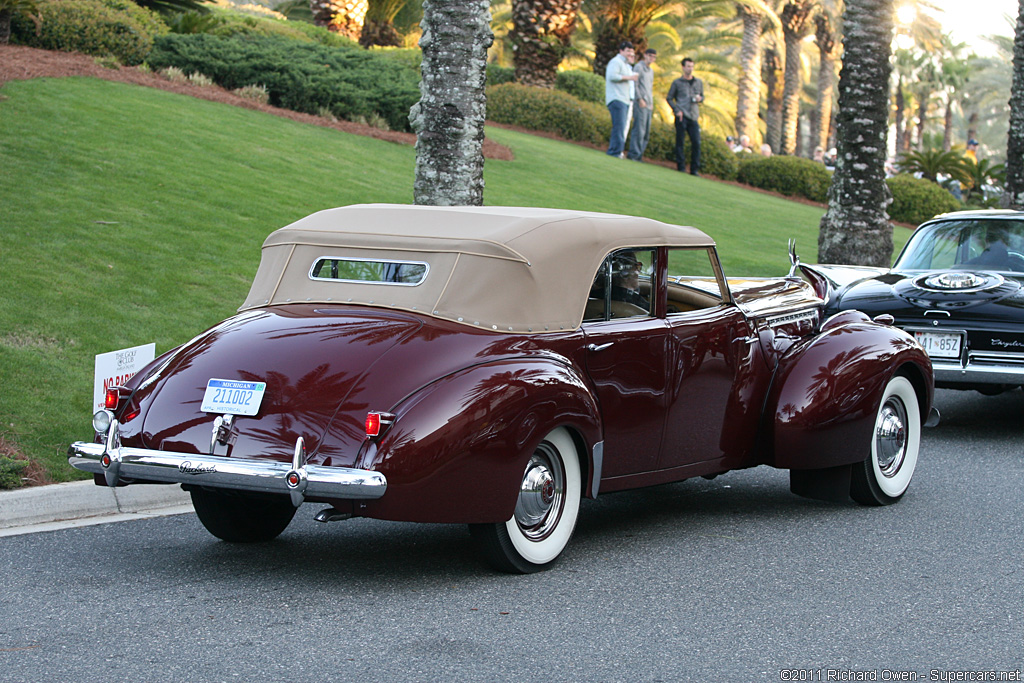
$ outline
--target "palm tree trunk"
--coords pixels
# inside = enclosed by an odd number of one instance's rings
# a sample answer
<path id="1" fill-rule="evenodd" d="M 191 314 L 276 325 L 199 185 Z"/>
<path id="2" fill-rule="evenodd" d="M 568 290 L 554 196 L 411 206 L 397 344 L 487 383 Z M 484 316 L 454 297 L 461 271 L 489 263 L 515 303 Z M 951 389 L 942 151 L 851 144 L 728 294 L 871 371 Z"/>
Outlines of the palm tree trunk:
<path id="1" fill-rule="evenodd" d="M 770 47 L 764 51 L 764 59 L 762 63 L 762 69 L 763 79 L 767 88 L 766 113 L 766 140 L 773 152 L 781 151 L 783 95 L 782 58 L 775 47 Z"/>
<path id="2" fill-rule="evenodd" d="M 950 92 L 946 105 L 944 115 L 943 144 L 943 151 L 949 152 L 952 147 L 953 120 L 954 94 Z"/>
<path id="3" fill-rule="evenodd" d="M 797 137 L 799 130 L 799 110 L 802 85 L 801 65 L 802 41 L 807 32 L 808 19 L 813 6 L 807 0 L 790 1 L 785 5 L 780 16 L 782 22 L 786 51 L 782 120 L 781 154 L 793 155 L 797 147 Z"/>
<path id="4" fill-rule="evenodd" d="M 758 118 L 760 105 L 761 75 L 761 41 L 763 14 L 737 2 L 736 9 L 743 22 L 743 33 L 740 56 L 741 74 L 738 86 L 737 109 L 735 124 L 737 136 L 747 135 L 753 148 L 758 149 L 761 145 Z"/>
<path id="5" fill-rule="evenodd" d="M 925 128 L 927 120 L 928 97 L 922 96 L 918 102 L 917 129 L 917 150 L 924 151 L 926 143 L 925 136 Z"/>
<path id="6" fill-rule="evenodd" d="M 554 88 L 557 74 L 557 68 L 568 51 L 582 0 L 514 0 L 512 6 L 513 28 L 511 36 L 514 51 L 515 81 L 527 85 Z"/>
<path id="7" fill-rule="evenodd" d="M 979 114 L 977 110 L 973 110 L 968 116 L 967 140 L 976 139 L 978 135 L 978 128 Z"/>
<path id="8" fill-rule="evenodd" d="M 812 120 L 812 136 L 813 146 L 820 147 L 824 150 L 829 149 L 828 141 L 832 110 L 832 102 L 834 93 L 835 73 L 836 40 L 827 14 L 819 14 L 815 17 L 816 29 L 816 40 L 819 50 L 819 67 L 817 100 L 815 114 Z"/>
<path id="9" fill-rule="evenodd" d="M 419 43 L 423 54 L 420 85 L 421 99 L 411 108 L 410 121 L 417 135 L 414 198 L 416 204 L 441 205 L 483 205 L 483 145 L 485 112 L 485 73 L 487 50 L 493 42 L 488 3 L 469 3 L 462 0 L 425 0 L 423 4 L 422 35 Z"/>
<path id="10" fill-rule="evenodd" d="M 839 86 L 838 145 L 837 163 L 828 194 L 828 208 L 820 223 L 818 262 L 879 266 L 890 266 L 893 251 L 892 228 L 886 209 L 891 201 L 891 193 L 885 181 L 885 165 L 888 131 L 890 62 L 893 21 L 893 0 L 847 0 L 844 14 L 845 52 Z"/>
<path id="11" fill-rule="evenodd" d="M 1020 0 L 1018 17 L 1015 30 L 1013 65 L 1013 76 L 1010 101 L 1010 120 L 1008 136 L 1004 206 L 1019 210 L 1024 209 L 1024 0 Z"/>
<path id="12" fill-rule="evenodd" d="M 895 147 L 896 153 L 899 154 L 905 151 L 907 147 L 904 140 L 904 122 L 906 105 L 903 87 L 902 76 L 900 76 L 897 85 L 895 99 L 895 122 L 894 126 L 896 134 Z"/>

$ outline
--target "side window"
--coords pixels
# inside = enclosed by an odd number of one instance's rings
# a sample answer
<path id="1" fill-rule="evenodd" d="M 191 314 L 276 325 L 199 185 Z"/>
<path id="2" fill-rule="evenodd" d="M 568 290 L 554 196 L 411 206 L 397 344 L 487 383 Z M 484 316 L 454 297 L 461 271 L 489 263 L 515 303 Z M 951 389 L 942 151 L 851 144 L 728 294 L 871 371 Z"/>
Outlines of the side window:
<path id="1" fill-rule="evenodd" d="M 629 248 L 615 251 L 604 260 L 597 272 L 589 295 L 583 321 L 593 321 L 650 316 L 653 310 L 652 283 L 657 250 L 648 248 Z"/>
<path id="2" fill-rule="evenodd" d="M 724 301 L 723 293 L 712 262 L 712 250 L 705 248 L 680 248 L 669 250 L 667 278 L 668 292 L 667 311 L 669 315 L 718 306 Z"/>

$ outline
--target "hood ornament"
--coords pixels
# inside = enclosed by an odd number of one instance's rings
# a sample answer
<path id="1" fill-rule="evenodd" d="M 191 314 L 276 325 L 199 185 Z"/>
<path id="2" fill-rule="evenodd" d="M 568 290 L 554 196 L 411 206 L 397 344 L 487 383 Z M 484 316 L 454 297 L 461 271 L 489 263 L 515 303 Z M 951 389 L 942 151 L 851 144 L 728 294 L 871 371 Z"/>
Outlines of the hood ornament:
<path id="1" fill-rule="evenodd" d="M 797 272 L 800 267 L 800 261 L 796 251 L 796 240 L 791 237 L 788 241 L 788 253 L 791 266 L 789 272 L 786 277 L 789 279 L 798 278 Z"/>

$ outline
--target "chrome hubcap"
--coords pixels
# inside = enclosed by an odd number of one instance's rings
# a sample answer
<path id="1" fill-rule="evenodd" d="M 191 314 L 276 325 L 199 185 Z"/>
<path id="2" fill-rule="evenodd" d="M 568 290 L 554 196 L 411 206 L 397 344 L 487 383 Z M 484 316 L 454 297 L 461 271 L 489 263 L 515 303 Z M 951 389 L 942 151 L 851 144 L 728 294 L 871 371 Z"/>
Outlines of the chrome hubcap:
<path id="1" fill-rule="evenodd" d="M 564 503 L 565 477 L 559 457 L 548 444 L 544 442 L 531 458 L 524 473 L 514 515 L 515 520 L 525 536 L 532 540 L 542 540 L 557 524 Z"/>
<path id="2" fill-rule="evenodd" d="M 893 477 L 899 470 L 906 454 L 907 435 L 906 431 L 907 419 L 906 409 L 902 402 L 897 397 L 890 397 L 883 406 L 879 413 L 876 423 L 875 438 L 875 451 L 880 472 L 884 477 Z"/>

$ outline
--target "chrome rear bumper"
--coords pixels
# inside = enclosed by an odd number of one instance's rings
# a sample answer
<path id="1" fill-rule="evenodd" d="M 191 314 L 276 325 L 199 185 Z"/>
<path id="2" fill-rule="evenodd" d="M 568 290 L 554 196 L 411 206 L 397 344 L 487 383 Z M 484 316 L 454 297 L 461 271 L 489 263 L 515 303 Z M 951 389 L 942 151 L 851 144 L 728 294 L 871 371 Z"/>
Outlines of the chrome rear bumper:
<path id="1" fill-rule="evenodd" d="M 119 446 L 116 421 L 105 444 L 78 442 L 71 444 L 68 450 L 68 463 L 79 470 L 104 475 L 109 487 L 125 480 L 177 483 L 216 488 L 291 495 L 292 503 L 297 507 L 307 498 L 340 499 L 374 499 L 382 497 L 388 484 L 382 473 L 362 469 L 306 465 L 301 437 L 296 445 L 296 452 L 292 463 L 243 459 L 209 455 L 185 454 Z"/>
<path id="2" fill-rule="evenodd" d="M 936 384 L 950 385 L 963 384 L 993 384 L 1024 385 L 1024 366 L 1020 362 L 1020 356 L 1015 354 L 1018 362 L 1014 363 L 1011 359 L 970 354 L 966 367 L 959 360 L 953 361 L 932 358 L 933 370 Z"/>

